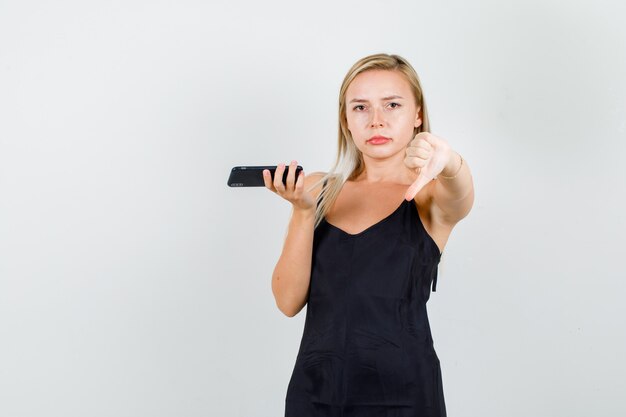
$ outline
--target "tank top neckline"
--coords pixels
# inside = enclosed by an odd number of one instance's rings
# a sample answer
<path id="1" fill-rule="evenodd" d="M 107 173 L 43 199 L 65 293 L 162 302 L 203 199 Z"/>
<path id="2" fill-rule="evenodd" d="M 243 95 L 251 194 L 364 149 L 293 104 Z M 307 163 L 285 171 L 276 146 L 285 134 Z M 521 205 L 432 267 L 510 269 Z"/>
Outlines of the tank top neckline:
<path id="1" fill-rule="evenodd" d="M 357 233 L 349 233 L 327 221 L 325 216 L 323 219 L 324 222 L 332 228 L 349 237 L 355 238 L 363 235 L 372 230 L 385 223 L 389 220 L 394 217 L 397 212 L 408 203 L 413 203 L 414 205 L 414 200 L 407 200 L 403 198 L 402 201 L 395 210 L 385 217 Z"/>
<path id="2" fill-rule="evenodd" d="M 353 234 L 349 233 L 327 221 L 325 216 L 322 218 L 322 222 L 328 225 L 332 229 L 336 230 L 341 234 L 350 238 L 357 238 L 362 236 L 382 225 L 391 219 L 407 204 L 412 204 L 425 235 L 436 250 L 436 252 L 440 258 L 443 254 L 430 234 L 425 230 L 414 200 L 409 201 L 403 198 L 402 202 L 399 205 L 394 211 L 382 219 L 366 228 L 360 232 Z"/>

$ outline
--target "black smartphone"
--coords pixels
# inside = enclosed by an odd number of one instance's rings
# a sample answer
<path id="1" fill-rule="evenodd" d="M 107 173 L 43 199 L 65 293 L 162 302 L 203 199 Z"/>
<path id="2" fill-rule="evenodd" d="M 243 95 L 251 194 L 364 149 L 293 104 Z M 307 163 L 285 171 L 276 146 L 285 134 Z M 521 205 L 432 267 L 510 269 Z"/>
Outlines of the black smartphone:
<path id="1" fill-rule="evenodd" d="M 252 187 L 265 186 L 263 175 L 263 169 L 269 169 L 273 181 L 277 166 L 273 166 L 237 166 L 232 168 L 227 184 L 231 187 Z M 289 169 L 289 166 L 287 165 L 283 174 L 282 182 L 286 185 L 287 177 Z M 299 164 L 296 169 L 295 178 L 297 181 L 298 176 L 303 169 Z"/>

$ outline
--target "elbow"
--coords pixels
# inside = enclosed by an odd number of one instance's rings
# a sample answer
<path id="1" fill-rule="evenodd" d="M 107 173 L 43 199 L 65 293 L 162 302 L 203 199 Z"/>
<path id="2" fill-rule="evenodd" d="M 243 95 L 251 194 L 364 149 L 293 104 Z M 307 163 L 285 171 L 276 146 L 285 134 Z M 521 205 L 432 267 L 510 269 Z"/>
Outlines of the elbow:
<path id="1" fill-rule="evenodd" d="M 289 300 L 285 295 L 280 292 L 276 286 L 272 285 L 272 291 L 275 299 L 275 303 L 280 312 L 281 312 L 286 316 L 291 318 L 295 316 L 302 308 L 302 306 L 299 307 Z"/>
<path id="2" fill-rule="evenodd" d="M 279 310 L 286 316 L 290 318 L 296 316 L 301 309 L 299 309 L 292 307 L 282 305 L 277 301 L 276 300 L 276 305 Z"/>
<path id="3" fill-rule="evenodd" d="M 298 311 L 297 311 L 293 309 L 290 310 L 282 309 L 281 308 L 281 312 L 286 316 L 290 318 L 292 318 L 297 315 Z"/>

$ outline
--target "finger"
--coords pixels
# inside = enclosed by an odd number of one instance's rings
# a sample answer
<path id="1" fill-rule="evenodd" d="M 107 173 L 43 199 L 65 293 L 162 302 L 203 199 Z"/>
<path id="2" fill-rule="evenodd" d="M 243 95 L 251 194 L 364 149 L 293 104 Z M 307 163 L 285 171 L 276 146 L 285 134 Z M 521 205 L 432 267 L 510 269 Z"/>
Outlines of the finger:
<path id="1" fill-rule="evenodd" d="M 417 146 L 418 149 L 423 149 L 427 151 L 432 151 L 433 149 L 433 148 L 432 144 L 425 140 L 421 140 Z"/>
<path id="2" fill-rule="evenodd" d="M 404 160 L 405 166 L 411 169 L 413 169 L 422 168 L 426 166 L 427 162 L 426 160 L 418 157 L 408 156 L 406 156 Z"/>
<path id="3" fill-rule="evenodd" d="M 424 137 L 425 137 L 426 132 L 421 132 L 417 134 L 416 134 L 411 142 L 413 145 L 413 143 L 417 144 L 425 141 Z"/>
<path id="4" fill-rule="evenodd" d="M 295 190 L 297 194 L 301 193 L 304 187 L 304 179 L 305 175 L 303 169 L 298 176 L 298 177 L 295 184 Z"/>
<path id="5" fill-rule="evenodd" d="M 405 199 L 408 201 L 412 200 L 425 185 L 429 183 L 430 179 L 426 176 L 421 173 L 418 177 L 414 182 L 408 189 L 405 194 Z"/>
<path id="6" fill-rule="evenodd" d="M 293 160 L 292 160 L 289 166 L 289 168 L 286 181 L 286 188 L 289 190 L 293 190 L 294 186 L 295 178 L 295 173 L 297 165 L 297 161 Z"/>
<path id="7" fill-rule="evenodd" d="M 285 186 L 282 181 L 283 174 L 285 169 L 285 164 L 282 163 L 277 166 L 274 176 L 273 184 L 277 191 L 285 191 Z"/>
<path id="8" fill-rule="evenodd" d="M 264 183 L 266 188 L 270 189 L 271 191 L 275 191 L 275 190 L 272 184 L 271 175 L 270 171 L 268 169 L 264 169 L 262 173 L 263 173 L 263 177 Z"/>
<path id="9" fill-rule="evenodd" d="M 422 137 L 423 140 L 427 143 L 433 146 L 436 146 L 437 144 L 437 138 L 433 135 L 426 132 L 419 132 L 424 134 Z"/>
<path id="10" fill-rule="evenodd" d="M 434 148 L 440 149 L 444 149 L 449 148 L 449 144 L 443 139 L 432 134 L 428 134 L 424 136 L 424 140 Z"/>
<path id="11" fill-rule="evenodd" d="M 419 149 L 432 150 L 433 146 L 423 138 L 417 138 L 419 139 L 414 139 L 409 145 L 407 148 L 414 148 Z"/>
<path id="12" fill-rule="evenodd" d="M 426 149 L 421 147 L 408 147 L 405 152 L 407 156 L 418 157 L 422 158 L 423 159 L 428 159 L 430 156 L 432 151 L 430 149 Z"/>

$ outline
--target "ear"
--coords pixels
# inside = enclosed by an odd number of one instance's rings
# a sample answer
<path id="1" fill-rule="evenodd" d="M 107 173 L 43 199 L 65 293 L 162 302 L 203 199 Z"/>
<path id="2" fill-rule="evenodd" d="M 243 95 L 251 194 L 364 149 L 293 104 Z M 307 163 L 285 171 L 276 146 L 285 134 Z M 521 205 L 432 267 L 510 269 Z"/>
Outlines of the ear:
<path id="1" fill-rule="evenodd" d="M 415 129 L 416 128 L 422 125 L 422 120 L 420 115 L 421 107 L 417 107 L 414 125 Z"/>

